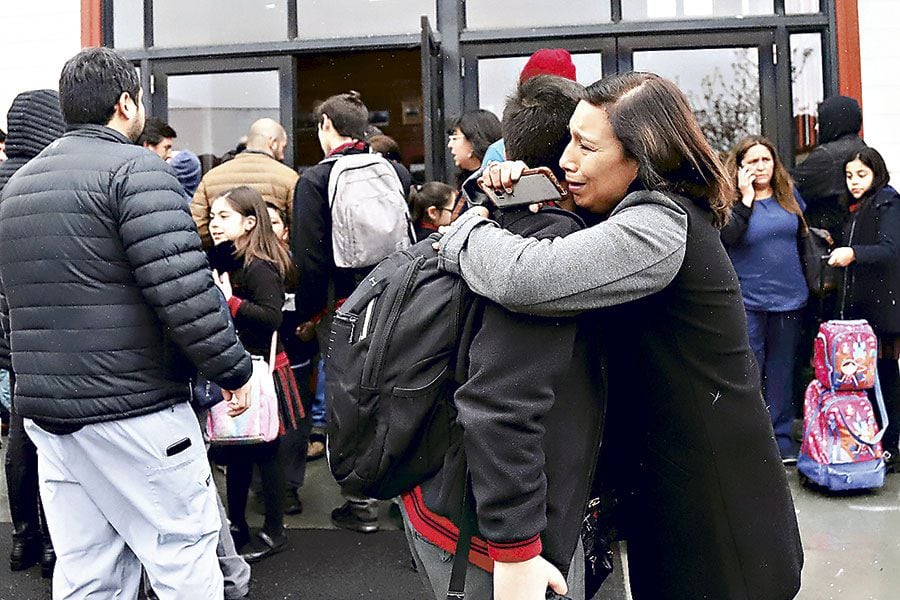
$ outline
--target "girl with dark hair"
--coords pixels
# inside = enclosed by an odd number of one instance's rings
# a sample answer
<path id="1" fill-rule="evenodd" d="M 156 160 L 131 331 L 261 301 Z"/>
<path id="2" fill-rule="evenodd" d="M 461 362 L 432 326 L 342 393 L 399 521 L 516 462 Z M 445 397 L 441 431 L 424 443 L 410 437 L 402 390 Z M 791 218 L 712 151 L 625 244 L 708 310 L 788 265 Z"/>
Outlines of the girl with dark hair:
<path id="1" fill-rule="evenodd" d="M 759 368 L 764 397 L 769 411 L 782 460 L 787 464 L 795 464 L 798 450 L 792 435 L 792 427 L 795 412 L 793 404 L 793 377 L 803 320 L 803 312 L 809 293 L 802 269 L 798 241 L 807 229 L 803 214 L 805 206 L 770 140 L 760 136 L 750 136 L 741 140 L 731 151 L 726 166 L 737 186 L 733 201 L 732 218 L 721 231 L 721 236 L 738 276 L 747 317 L 749 339 Z"/>
<path id="2" fill-rule="evenodd" d="M 462 172 L 459 179 L 460 184 L 472 174 L 480 168 L 482 160 L 489 146 L 502 136 L 500 120 L 492 112 L 481 109 L 465 112 L 453 122 L 448 131 L 448 146 L 450 150 L 455 164 Z"/>
<path id="3" fill-rule="evenodd" d="M 246 185 L 232 189 L 211 203 L 209 229 L 214 245 L 208 254 L 215 281 L 228 304 L 239 339 L 250 354 L 269 359 L 272 337 L 282 323 L 282 310 L 285 300 L 285 281 L 291 274 L 292 262 L 286 247 L 275 235 L 267 208 L 260 194 Z M 284 549 L 287 541 L 283 528 L 285 489 L 285 476 L 279 457 L 279 438 L 271 442 L 221 448 L 221 457 L 227 466 L 226 478 L 228 514 L 235 544 L 248 562 L 254 562 Z M 299 391 L 283 346 L 278 338 L 273 376 L 279 403 L 280 434 L 299 429 L 304 414 Z M 259 468 L 265 512 L 264 526 L 256 535 L 251 536 L 245 513 L 254 464 Z"/>
<path id="4" fill-rule="evenodd" d="M 890 470 L 895 470 L 900 432 L 900 374 L 897 369 L 900 356 L 900 194 L 889 185 L 889 174 L 884 161 L 879 152 L 871 148 L 864 148 L 854 154 L 845 165 L 846 183 L 849 192 L 851 217 L 843 232 L 846 245 L 832 250 L 828 264 L 846 268 L 840 300 L 841 317 L 851 319 L 863 318 L 869 321 L 879 338 L 879 356 L 877 367 L 890 422 L 883 438 L 884 447 L 891 455 L 886 462 Z"/>
<path id="5" fill-rule="evenodd" d="M 408 199 L 410 214 L 416 234 L 416 239 L 420 241 L 437 231 L 439 227 L 450 224 L 457 193 L 453 187 L 441 182 L 429 182 L 419 186 L 413 186 L 410 191 Z"/>
<path id="6" fill-rule="evenodd" d="M 473 208 L 455 222 L 441 242 L 440 259 L 445 269 L 460 273 L 474 291 L 519 312 L 557 316 L 601 308 L 609 389 L 597 484 L 633 491 L 624 499 L 631 592 L 635 599 L 730 598 L 781 600 L 793 597 L 799 588 L 803 555 L 793 504 L 761 393 L 737 277 L 716 230 L 728 221 L 733 189 L 725 168 L 705 139 L 682 92 L 671 82 L 650 73 L 626 73 L 603 79 L 589 87 L 570 120 L 571 141 L 560 161 L 570 191 L 578 207 L 607 218 L 598 224 L 562 238 L 538 240 L 514 236 L 484 218 L 485 208 Z M 548 582 L 559 580 L 555 568 L 539 556 L 522 556 L 521 563 L 494 562 L 493 585 L 513 597 L 541 597 Z M 505 162 L 490 166 L 484 177 L 495 188 L 511 189 L 527 165 Z"/>

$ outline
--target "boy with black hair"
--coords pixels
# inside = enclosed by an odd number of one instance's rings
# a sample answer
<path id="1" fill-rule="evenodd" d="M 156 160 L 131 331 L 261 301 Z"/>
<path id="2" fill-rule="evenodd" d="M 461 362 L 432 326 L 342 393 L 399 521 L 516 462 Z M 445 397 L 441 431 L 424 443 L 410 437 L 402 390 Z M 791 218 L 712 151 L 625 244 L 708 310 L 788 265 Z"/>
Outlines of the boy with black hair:
<path id="1" fill-rule="evenodd" d="M 590 315 L 569 319 L 533 317 L 514 313 L 481 298 L 476 309 L 478 322 L 468 352 L 468 378 L 454 395 L 461 442 L 451 443 L 443 468 L 429 481 L 403 495 L 403 510 L 411 551 L 427 587 L 440 599 L 447 593 L 452 563 L 446 554 L 455 552 L 468 470 L 476 506 L 477 533 L 472 541 L 466 583 L 466 598 L 524 599 L 544 598 L 548 586 L 571 599 L 584 598 L 584 558 L 580 537 L 585 505 L 589 499 L 603 421 L 604 391 L 596 328 Z M 568 122 L 584 88 L 560 77 L 542 76 L 523 82 L 508 101 L 502 122 L 508 157 L 555 169 L 569 138 Z M 525 208 L 498 216 L 500 225 L 523 236 L 542 237 L 564 236 L 582 228 L 583 223 L 573 214 L 552 206 L 534 214 Z"/>
<path id="2" fill-rule="evenodd" d="M 355 268 L 337 266 L 333 248 L 333 228 L 331 203 L 340 199 L 329 198 L 329 180 L 338 159 L 346 156 L 371 153 L 365 138 L 369 113 L 358 92 L 352 91 L 329 97 L 314 109 L 317 126 L 317 137 L 326 159 L 304 171 L 295 188 L 290 242 L 293 256 L 299 273 L 299 280 L 296 292 L 296 308 L 303 335 L 311 339 L 313 327 L 325 318 L 318 331 L 327 333 L 334 304 L 329 302 L 329 291 L 333 285 L 333 298 L 337 303 L 349 296 L 373 265 L 365 265 Z M 364 533 L 378 531 L 377 502 L 373 499 L 344 496 L 348 502 L 331 512 L 331 520 L 336 526 Z M 397 175 L 404 209 L 411 182 L 408 172 L 402 165 L 390 162 Z M 324 443 L 324 420 L 316 417 L 321 413 L 315 405 L 312 411 L 313 429 L 309 444 Z M 384 258 L 385 254 L 376 259 L 373 264 Z M 328 343 L 320 343 L 321 348 L 326 348 Z"/>
<path id="3" fill-rule="evenodd" d="M 175 130 L 167 123 L 161 119 L 154 117 L 148 117 L 145 122 L 144 129 L 137 143 L 157 154 L 163 160 L 168 161 L 172 155 L 173 141 L 177 136 Z"/>

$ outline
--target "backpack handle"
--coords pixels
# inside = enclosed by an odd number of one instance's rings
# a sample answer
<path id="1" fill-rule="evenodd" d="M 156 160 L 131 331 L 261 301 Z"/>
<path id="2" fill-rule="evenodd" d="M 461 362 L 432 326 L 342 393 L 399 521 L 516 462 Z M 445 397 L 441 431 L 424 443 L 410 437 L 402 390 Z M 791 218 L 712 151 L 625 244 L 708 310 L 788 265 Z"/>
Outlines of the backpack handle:
<path id="1" fill-rule="evenodd" d="M 869 446 L 873 446 L 877 444 L 882 440 L 883 436 L 889 425 L 889 421 L 878 377 L 877 368 L 875 374 L 875 382 L 874 386 L 877 406 L 882 420 L 883 426 L 875 436 L 869 441 L 863 439 L 854 432 L 852 427 L 848 424 L 842 411 L 837 411 L 846 429 L 854 439 L 861 444 Z"/>

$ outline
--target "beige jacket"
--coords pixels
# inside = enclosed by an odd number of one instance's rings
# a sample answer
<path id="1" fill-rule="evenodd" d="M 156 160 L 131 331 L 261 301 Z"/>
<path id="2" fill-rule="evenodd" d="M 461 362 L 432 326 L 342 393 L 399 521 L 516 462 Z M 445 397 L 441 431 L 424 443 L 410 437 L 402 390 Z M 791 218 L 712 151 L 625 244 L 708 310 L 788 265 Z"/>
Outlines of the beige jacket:
<path id="1" fill-rule="evenodd" d="M 208 232 L 209 212 L 212 201 L 222 194 L 235 187 L 245 185 L 259 191 L 265 202 L 270 203 L 291 214 L 295 187 L 299 176 L 297 172 L 266 154 L 254 151 L 244 151 L 231 160 L 210 170 L 203 178 L 193 197 L 191 204 L 191 212 L 205 247 L 211 245 L 211 239 Z"/>

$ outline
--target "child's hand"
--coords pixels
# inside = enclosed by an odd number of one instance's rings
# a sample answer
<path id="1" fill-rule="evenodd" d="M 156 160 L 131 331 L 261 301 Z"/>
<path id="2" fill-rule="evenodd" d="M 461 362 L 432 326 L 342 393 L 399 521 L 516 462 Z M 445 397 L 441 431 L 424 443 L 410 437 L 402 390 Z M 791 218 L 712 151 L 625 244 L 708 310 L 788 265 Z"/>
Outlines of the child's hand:
<path id="1" fill-rule="evenodd" d="M 226 272 L 220 275 L 217 270 L 213 270 L 212 273 L 215 284 L 221 291 L 226 301 L 230 300 L 233 295 L 233 291 L 231 286 L 229 274 Z"/>

